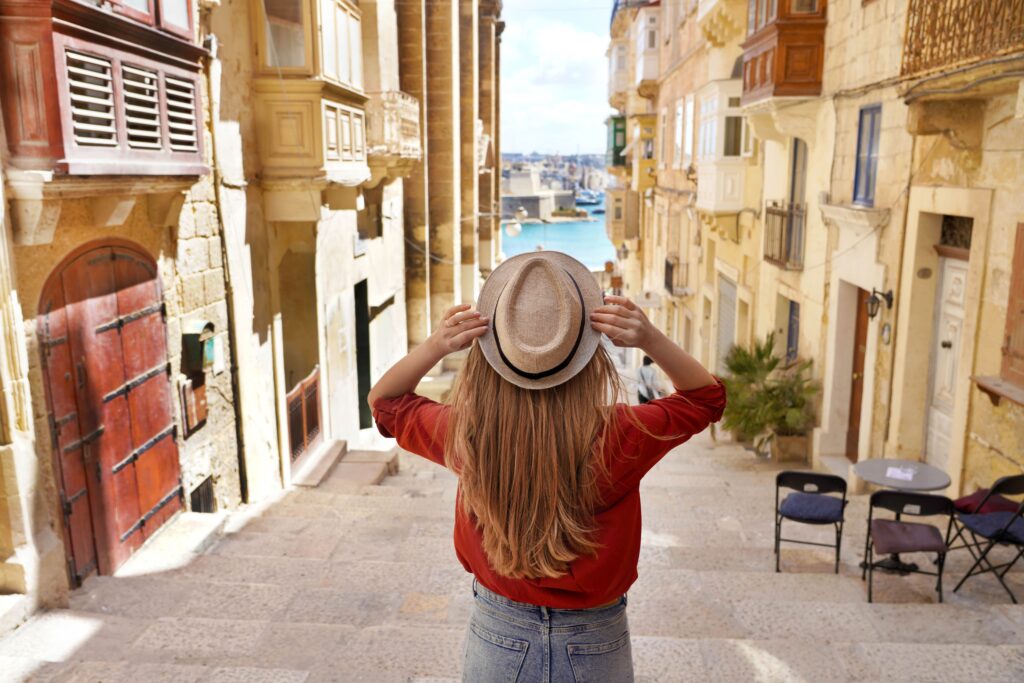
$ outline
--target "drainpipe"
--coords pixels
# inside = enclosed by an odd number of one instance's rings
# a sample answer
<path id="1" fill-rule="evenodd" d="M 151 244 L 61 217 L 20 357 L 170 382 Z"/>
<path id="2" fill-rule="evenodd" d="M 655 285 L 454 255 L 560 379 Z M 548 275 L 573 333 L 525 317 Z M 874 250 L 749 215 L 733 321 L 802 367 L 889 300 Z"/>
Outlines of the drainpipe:
<path id="1" fill-rule="evenodd" d="M 217 207 L 217 228 L 219 233 L 225 285 L 229 343 L 230 347 L 230 365 L 238 463 L 240 494 L 243 503 L 249 502 L 244 440 L 241 414 L 237 349 L 237 338 L 234 320 L 234 307 L 233 288 L 227 250 L 227 239 L 224 221 L 222 189 L 223 185 L 218 157 L 216 118 L 219 111 L 219 89 L 214 87 L 214 78 L 220 76 L 220 65 L 217 60 L 218 44 L 217 38 L 208 27 L 203 43 L 209 55 L 206 60 L 207 92 L 210 113 L 211 163 L 211 171 Z"/>

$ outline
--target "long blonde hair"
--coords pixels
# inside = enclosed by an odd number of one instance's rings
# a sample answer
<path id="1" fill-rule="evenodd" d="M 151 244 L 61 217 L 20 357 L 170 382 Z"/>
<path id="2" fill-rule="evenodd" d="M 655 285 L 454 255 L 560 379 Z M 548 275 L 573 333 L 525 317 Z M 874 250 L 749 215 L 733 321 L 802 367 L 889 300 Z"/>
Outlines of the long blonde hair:
<path id="1" fill-rule="evenodd" d="M 621 382 L 609 355 L 601 345 L 586 367 L 566 383 L 548 389 L 526 390 L 504 380 L 487 362 L 477 344 L 473 345 L 450 395 L 451 410 L 445 445 L 446 466 L 459 474 L 462 510 L 475 519 L 483 538 L 483 548 L 494 572 L 509 578 L 559 577 L 567 572 L 569 564 L 582 554 L 595 555 L 599 545 L 593 537 L 595 508 L 599 505 L 599 479 L 608 472 L 601 454 L 616 415 L 615 398 L 621 394 Z"/>

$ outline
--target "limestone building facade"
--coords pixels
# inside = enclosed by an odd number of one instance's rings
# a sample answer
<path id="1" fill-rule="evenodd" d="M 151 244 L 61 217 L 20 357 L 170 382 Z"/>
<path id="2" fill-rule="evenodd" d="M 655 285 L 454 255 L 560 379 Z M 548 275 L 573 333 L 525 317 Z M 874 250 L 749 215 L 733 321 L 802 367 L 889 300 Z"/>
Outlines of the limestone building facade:
<path id="1" fill-rule="evenodd" d="M 0 594 L 21 596 L 6 616 L 64 602 L 68 590 L 93 573 L 111 573 L 179 511 L 208 512 L 266 499 L 349 447 L 373 447 L 375 438 L 366 395 L 374 380 L 427 334 L 445 306 L 474 299 L 478 284 L 496 263 L 499 222 L 499 93 L 500 5 L 497 1 L 296 0 L 235 2 L 155 0 L 143 11 L 138 3 L 112 2 L 109 11 L 72 0 L 57 0 L 40 12 L 16 1 L 0 2 L 0 101 L 4 120 L 0 258 Z"/>
<path id="2" fill-rule="evenodd" d="M 24 610 L 61 603 L 68 590 L 93 573 L 111 573 L 179 511 L 233 507 L 241 500 L 234 394 L 235 385 L 222 234 L 211 168 L 210 119 L 198 9 L 190 2 L 165 0 L 141 10 L 118 4 L 111 11 L 72 1 L 37 6 L 13 2 L 0 6 L 0 67 L 4 129 L 4 223 L 0 246 L 3 412 L 0 464 L 4 485 L 0 517 L 0 593 L 16 596 Z"/>
<path id="3" fill-rule="evenodd" d="M 812 464 L 848 475 L 852 464 L 869 457 L 909 457 L 947 470 L 953 495 L 989 484 L 999 475 L 1022 472 L 1021 316 L 1021 205 L 1008 188 L 1020 183 L 1020 153 L 1013 143 L 1022 119 L 1020 65 L 1020 3 L 982 3 L 971 13 L 956 2 L 907 0 L 684 0 L 677 2 L 617 2 L 613 15 L 609 56 L 611 102 L 623 115 L 609 127 L 609 165 L 624 178 L 643 177 L 643 163 L 655 168 L 650 195 L 610 197 L 609 207 L 622 206 L 622 223 L 609 216 L 609 234 L 620 249 L 621 284 L 632 296 L 652 301 L 653 318 L 701 360 L 717 369 L 727 348 L 775 332 L 777 350 L 791 359 L 809 359 L 821 388 L 810 452 Z M 649 117 L 652 158 L 645 158 L 629 138 L 632 111 Z M 647 72 L 647 46 L 660 44 L 658 75 Z M 674 256 L 689 272 L 680 280 L 667 278 Z M 656 103 L 652 108 L 633 98 L 630 86 Z M 665 33 L 644 42 L 635 33 L 654 29 Z M 626 240 L 626 225 L 636 225 L 636 243 Z M 625 131 L 617 148 L 614 126 Z M 711 132 L 724 125 L 725 141 Z"/>

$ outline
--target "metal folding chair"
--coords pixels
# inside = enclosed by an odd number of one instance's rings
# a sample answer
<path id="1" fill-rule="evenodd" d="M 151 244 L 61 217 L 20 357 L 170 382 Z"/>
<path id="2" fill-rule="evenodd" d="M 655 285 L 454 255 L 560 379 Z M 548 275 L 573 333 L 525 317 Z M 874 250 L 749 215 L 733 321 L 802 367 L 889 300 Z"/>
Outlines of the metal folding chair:
<path id="1" fill-rule="evenodd" d="M 845 480 L 838 476 L 804 471 L 782 471 L 776 476 L 775 517 L 775 540 L 776 572 L 780 572 L 780 544 L 784 542 L 835 548 L 835 573 L 839 571 L 841 540 L 844 521 L 844 510 L 847 503 L 846 496 L 847 486 Z M 782 538 L 782 523 L 784 519 L 811 525 L 833 525 L 835 529 L 835 545 L 803 540 Z M 780 502 L 780 490 L 784 488 L 793 490 Z M 841 497 L 830 496 L 829 493 L 840 493 Z"/>
<path id="2" fill-rule="evenodd" d="M 957 592 L 969 577 L 991 572 L 1010 596 L 1014 604 L 1018 602 L 1013 592 L 1007 584 L 1004 577 L 1024 554 L 1024 503 L 1021 503 L 1015 512 L 1002 511 L 985 514 L 961 515 L 959 521 L 971 536 L 974 545 L 966 545 L 975 557 L 975 562 L 953 590 Z M 991 550 L 999 545 L 1011 546 L 1016 550 L 1013 559 L 1002 564 L 995 565 L 988 558 Z M 989 542 L 983 548 L 981 539 L 985 539 Z"/>
<path id="3" fill-rule="evenodd" d="M 862 580 L 868 579 L 868 601 L 873 603 L 873 575 L 875 567 L 884 566 L 874 560 L 875 552 L 888 556 L 914 552 L 936 552 L 936 572 L 921 570 L 915 565 L 903 565 L 900 573 L 918 573 L 937 577 L 936 587 L 940 604 L 943 600 L 942 583 L 944 564 L 952 531 L 955 512 L 953 501 L 944 496 L 896 491 L 884 490 L 873 493 L 870 499 L 867 536 L 862 574 Z M 943 515 L 949 518 L 945 535 L 936 527 L 930 524 L 902 521 L 902 515 L 923 516 Z M 877 507 L 895 513 L 896 519 L 874 518 L 874 511 Z"/>
<path id="4" fill-rule="evenodd" d="M 997 512 L 1014 512 L 1020 503 L 1005 496 L 1010 495 L 1019 495 L 1024 492 L 1024 474 L 1003 477 L 999 479 L 988 489 L 980 489 L 969 495 L 957 499 L 954 504 L 959 516 L 963 515 L 986 514 Z M 965 528 L 958 519 L 955 523 L 956 532 L 950 543 L 950 550 L 967 548 L 977 560 L 978 554 L 964 536 Z M 952 545 L 958 540 L 962 540 L 964 545 L 956 546 Z"/>

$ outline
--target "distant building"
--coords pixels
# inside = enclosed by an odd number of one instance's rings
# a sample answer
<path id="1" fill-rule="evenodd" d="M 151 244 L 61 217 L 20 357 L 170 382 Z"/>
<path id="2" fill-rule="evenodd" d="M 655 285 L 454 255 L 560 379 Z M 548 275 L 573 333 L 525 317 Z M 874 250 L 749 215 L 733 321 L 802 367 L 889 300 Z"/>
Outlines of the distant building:
<path id="1" fill-rule="evenodd" d="M 545 189 L 541 187 L 540 172 L 533 170 L 511 170 L 502 183 L 502 218 L 513 218 L 519 208 L 525 209 L 530 219 L 549 220 L 553 211 L 562 208 L 572 208 L 576 205 L 573 190 Z"/>

